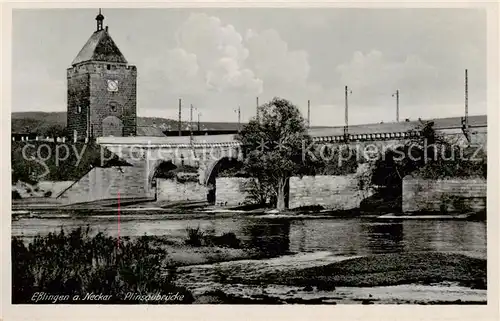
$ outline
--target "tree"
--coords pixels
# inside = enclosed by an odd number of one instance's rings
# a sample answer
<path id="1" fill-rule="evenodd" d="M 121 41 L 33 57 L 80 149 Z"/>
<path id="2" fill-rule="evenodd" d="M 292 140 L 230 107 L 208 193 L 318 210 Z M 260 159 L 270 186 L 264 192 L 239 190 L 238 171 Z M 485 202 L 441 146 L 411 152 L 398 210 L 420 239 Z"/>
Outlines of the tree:
<path id="1" fill-rule="evenodd" d="M 54 139 L 55 142 L 58 137 L 65 137 L 67 133 L 66 128 L 59 124 L 53 124 L 42 130 L 42 134 L 51 138 Z"/>
<path id="2" fill-rule="evenodd" d="M 241 142 L 245 157 L 244 168 L 249 175 L 258 179 L 261 184 L 271 187 L 276 198 L 276 207 L 279 211 L 286 209 L 285 196 L 288 179 L 295 174 L 299 173 L 306 163 L 304 148 L 310 145 L 312 140 L 308 135 L 305 122 L 298 108 L 287 100 L 274 97 L 271 101 L 259 107 L 259 119 L 254 118 L 243 128 L 237 138 Z"/>
<path id="3" fill-rule="evenodd" d="M 415 174 L 423 178 L 434 179 L 449 177 L 469 177 L 473 176 L 486 177 L 487 157 L 483 151 L 473 147 L 467 147 L 461 146 L 457 141 L 453 142 L 447 137 L 435 130 L 433 122 L 424 122 L 416 129 L 420 134 L 407 141 L 404 145 L 387 151 L 383 158 L 377 160 L 373 165 L 371 181 L 373 185 L 381 187 L 382 191 L 385 196 L 394 196 L 398 190 L 401 194 L 402 180 L 406 175 Z"/>

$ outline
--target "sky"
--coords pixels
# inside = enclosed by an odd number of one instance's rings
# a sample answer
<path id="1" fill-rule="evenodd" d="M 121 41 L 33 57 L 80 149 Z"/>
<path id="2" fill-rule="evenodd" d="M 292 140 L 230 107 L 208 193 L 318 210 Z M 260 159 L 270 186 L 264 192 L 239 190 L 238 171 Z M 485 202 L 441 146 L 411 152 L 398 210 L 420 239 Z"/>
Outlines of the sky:
<path id="1" fill-rule="evenodd" d="M 464 72 L 468 68 L 469 114 L 486 114 L 486 11 L 479 9 L 426 9 L 292 8 L 118 9 L 102 9 L 110 34 L 130 64 L 136 65 L 138 70 L 137 115 L 178 119 L 178 98 L 183 100 L 183 120 L 188 120 L 190 103 L 195 107 L 195 119 L 200 114 L 201 121 L 237 121 L 237 107 L 241 108 L 242 122 L 255 116 L 256 96 L 261 104 L 275 97 L 289 99 L 307 116 L 307 100 L 311 106 L 311 125 L 318 126 L 342 125 L 344 121 L 345 85 L 352 91 L 348 96 L 349 124 L 357 124 L 396 121 L 396 101 L 392 94 L 398 89 L 400 93 L 400 119 L 409 119 L 462 116 L 464 112 Z M 97 9 L 17 9 L 13 11 L 12 56 L 12 111 L 66 111 L 66 70 L 95 29 Z"/>

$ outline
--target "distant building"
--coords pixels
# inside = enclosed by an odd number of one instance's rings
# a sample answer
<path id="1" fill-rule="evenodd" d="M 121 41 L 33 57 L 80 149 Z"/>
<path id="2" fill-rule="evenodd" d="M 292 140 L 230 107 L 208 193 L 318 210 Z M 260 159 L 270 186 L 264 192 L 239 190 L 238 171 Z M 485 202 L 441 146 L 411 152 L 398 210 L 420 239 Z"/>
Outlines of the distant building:
<path id="1" fill-rule="evenodd" d="M 72 62 L 72 67 L 67 69 L 67 126 L 69 134 L 78 140 L 84 140 L 91 137 L 110 136 L 135 136 L 137 120 L 136 104 L 137 71 L 135 66 L 129 65 L 117 46 L 112 39 L 108 31 L 108 27 L 103 28 L 104 16 L 100 13 L 96 16 L 97 28 Z"/>

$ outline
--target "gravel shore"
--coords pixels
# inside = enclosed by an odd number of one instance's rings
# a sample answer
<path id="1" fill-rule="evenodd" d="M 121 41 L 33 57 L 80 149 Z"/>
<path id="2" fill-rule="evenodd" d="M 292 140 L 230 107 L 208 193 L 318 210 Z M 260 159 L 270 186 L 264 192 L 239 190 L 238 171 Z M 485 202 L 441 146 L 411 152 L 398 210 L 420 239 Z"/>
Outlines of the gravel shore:
<path id="1" fill-rule="evenodd" d="M 291 255 L 276 258 L 256 260 L 242 260 L 180 267 L 177 271 L 177 284 L 186 287 L 193 292 L 197 303 L 273 303 L 334 304 L 338 303 L 383 304 L 391 303 L 400 304 L 412 303 L 423 304 L 469 303 L 486 304 L 486 260 L 468 257 L 460 254 L 427 252 L 423 253 L 388 254 L 373 255 L 364 257 L 339 257 L 327 252 L 316 252 Z"/>

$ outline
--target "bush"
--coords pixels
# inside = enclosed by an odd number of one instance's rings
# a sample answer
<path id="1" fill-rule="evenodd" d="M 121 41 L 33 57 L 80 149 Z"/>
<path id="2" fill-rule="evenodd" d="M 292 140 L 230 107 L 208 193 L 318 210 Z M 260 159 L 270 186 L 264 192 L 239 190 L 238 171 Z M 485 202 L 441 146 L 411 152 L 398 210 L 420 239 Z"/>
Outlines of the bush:
<path id="1" fill-rule="evenodd" d="M 420 168 L 413 174 L 420 177 L 430 179 L 439 179 L 451 177 L 474 177 L 487 178 L 487 155 L 482 151 L 476 152 L 475 148 L 461 148 L 457 146 L 442 146 L 440 152 L 447 157 L 452 158 L 452 160 L 445 160 L 439 157 L 437 161 L 429 162 L 424 166 Z M 463 154 L 463 158 L 455 156 L 453 155 L 460 155 Z"/>
<path id="2" fill-rule="evenodd" d="M 294 212 L 311 212 L 315 213 L 325 209 L 322 205 L 309 205 L 307 206 L 303 206 L 295 208 L 290 211 Z"/>
<path id="3" fill-rule="evenodd" d="M 416 136 L 395 150 L 387 150 L 384 157 L 377 159 L 372 165 L 371 185 L 375 187 L 384 199 L 392 199 L 396 196 L 400 196 L 402 192 L 402 181 L 405 176 L 410 175 L 427 179 L 443 179 L 453 177 L 476 177 L 487 178 L 487 156 L 484 151 L 473 146 L 466 147 L 457 142 L 453 142 L 447 137 L 434 130 L 432 121 L 421 125 L 419 129 L 420 135 Z"/>
<path id="4" fill-rule="evenodd" d="M 241 182 L 240 190 L 246 190 L 247 194 L 245 201 L 250 204 L 265 205 L 271 203 L 274 195 L 274 191 L 272 185 L 265 180 L 261 178 L 262 179 L 252 179 L 247 181 Z"/>
<path id="5" fill-rule="evenodd" d="M 71 144 L 40 141 L 30 141 L 32 148 L 23 149 L 29 142 L 12 142 L 11 151 L 12 174 L 11 179 L 13 184 L 20 181 L 34 185 L 40 180 L 61 181 L 78 180 L 89 171 L 93 167 L 127 166 L 130 165 L 119 159 L 117 155 L 112 154 L 109 150 L 105 149 L 102 152 L 106 161 L 102 164 L 101 153 L 101 147 L 93 142 L 85 144 L 81 143 Z M 54 151 L 64 144 L 69 152 L 66 159 L 56 159 Z M 39 149 L 42 144 L 51 147 Z M 61 156 L 66 154 L 63 148 Z M 43 162 L 35 158 L 40 158 L 45 160 Z M 40 155 L 37 154 L 37 150 L 40 150 Z M 47 173 L 44 177 L 40 175 Z M 82 158 L 78 159 L 79 155 Z"/>
<path id="6" fill-rule="evenodd" d="M 22 199 L 22 198 L 20 194 L 17 190 L 13 190 L 12 193 L 12 200 L 15 200 Z"/>
<path id="7" fill-rule="evenodd" d="M 78 228 L 67 234 L 62 230 L 58 233 L 50 233 L 45 236 L 37 235 L 27 247 L 20 238 L 13 237 L 11 242 L 12 250 L 12 303 L 16 304 L 29 303 L 51 303 L 46 301 L 32 302 L 33 293 L 40 292 L 67 296 L 57 303 L 116 304 L 121 303 L 191 303 L 194 299 L 186 289 L 175 286 L 164 272 L 169 267 L 165 265 L 166 250 L 159 247 L 152 247 L 147 239 L 142 237 L 132 241 L 127 238 L 118 239 L 99 233 L 93 237 L 89 237 L 89 229 Z M 169 295 L 177 293 L 182 296 L 182 300 L 176 301 L 156 301 L 135 299 L 129 300 L 124 297 L 128 292 L 140 295 L 155 294 Z M 91 300 L 74 300 L 74 296 L 84 297 L 89 293 L 109 295 L 109 300 L 96 302 Z"/>
<path id="8" fill-rule="evenodd" d="M 179 173 L 176 175 L 176 179 L 178 183 L 189 183 L 187 182 L 198 183 L 199 181 L 199 177 L 197 173 L 195 174 L 190 173 L 188 174 L 182 173 L 184 174 Z"/>
<path id="9" fill-rule="evenodd" d="M 400 192 L 398 191 L 388 189 L 384 189 L 377 192 L 371 196 L 366 198 L 361 201 L 360 206 L 360 210 L 363 212 L 388 213 L 402 213 L 402 197 Z"/>
<path id="10" fill-rule="evenodd" d="M 189 245 L 197 247 L 202 246 L 202 241 L 204 237 L 204 233 L 200 230 L 200 227 L 194 228 L 189 228 L 189 226 L 186 230 L 188 235 L 188 237 L 185 242 L 188 246 Z"/>
<path id="11" fill-rule="evenodd" d="M 233 232 L 228 232 L 224 233 L 220 236 L 214 236 L 212 241 L 214 245 L 222 247 L 225 247 L 237 249 L 240 248 L 240 241 Z"/>
<path id="12" fill-rule="evenodd" d="M 185 244 L 190 245 L 195 247 L 206 246 L 212 246 L 232 248 L 236 249 L 241 248 L 241 242 L 233 232 L 226 232 L 219 236 L 213 234 L 213 233 L 201 231 L 200 227 L 195 228 L 187 228 L 186 230 L 188 235 L 186 241 L 185 239 Z"/>

